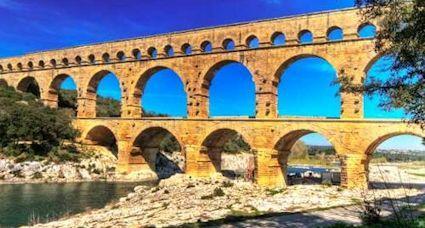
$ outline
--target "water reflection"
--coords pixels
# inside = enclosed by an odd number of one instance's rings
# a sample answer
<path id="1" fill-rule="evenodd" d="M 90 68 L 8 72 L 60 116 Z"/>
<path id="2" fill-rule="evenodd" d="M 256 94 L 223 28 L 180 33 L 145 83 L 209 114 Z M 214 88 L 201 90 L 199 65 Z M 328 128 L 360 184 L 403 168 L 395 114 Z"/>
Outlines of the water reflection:
<path id="1" fill-rule="evenodd" d="M 35 218 L 43 221 L 50 220 L 61 217 L 65 215 L 80 213 L 89 209 L 101 208 L 110 202 L 128 194 L 134 187 L 141 183 L 111 183 L 100 182 L 96 183 L 77 183 L 55 184 L 29 184 L 7 185 L 0 185 L 0 227 L 13 227 L 21 225 L 26 225 L 30 220 Z"/>

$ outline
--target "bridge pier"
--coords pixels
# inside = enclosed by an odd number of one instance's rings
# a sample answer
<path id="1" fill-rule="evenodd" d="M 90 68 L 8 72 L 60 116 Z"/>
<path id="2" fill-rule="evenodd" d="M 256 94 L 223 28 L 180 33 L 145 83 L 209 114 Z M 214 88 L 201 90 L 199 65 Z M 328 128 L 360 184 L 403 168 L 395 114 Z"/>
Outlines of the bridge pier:
<path id="1" fill-rule="evenodd" d="M 285 177 L 286 173 L 286 168 L 282 168 L 279 162 L 278 157 L 278 151 L 273 149 L 263 148 L 256 148 L 257 157 L 256 178 L 256 183 L 261 186 L 264 187 L 281 188 L 286 187 Z"/>
<path id="2" fill-rule="evenodd" d="M 366 168 L 368 164 L 368 160 L 366 154 L 346 154 L 341 156 L 341 187 L 348 188 L 365 189 L 368 187 L 367 172 Z"/>

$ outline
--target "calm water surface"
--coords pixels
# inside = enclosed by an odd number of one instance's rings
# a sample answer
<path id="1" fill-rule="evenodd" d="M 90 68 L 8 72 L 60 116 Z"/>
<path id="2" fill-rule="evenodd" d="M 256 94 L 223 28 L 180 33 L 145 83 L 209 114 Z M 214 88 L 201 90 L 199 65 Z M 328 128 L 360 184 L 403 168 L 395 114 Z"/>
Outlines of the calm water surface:
<path id="1" fill-rule="evenodd" d="M 116 200 L 132 191 L 134 187 L 142 183 L 117 183 L 95 182 L 93 183 L 75 183 L 53 184 L 14 184 L 0 185 L 0 227 L 14 227 L 22 225 L 27 225 L 33 218 L 37 218 L 43 221 L 50 220 L 64 216 L 79 213 L 90 209 L 101 208 L 112 201 Z"/>

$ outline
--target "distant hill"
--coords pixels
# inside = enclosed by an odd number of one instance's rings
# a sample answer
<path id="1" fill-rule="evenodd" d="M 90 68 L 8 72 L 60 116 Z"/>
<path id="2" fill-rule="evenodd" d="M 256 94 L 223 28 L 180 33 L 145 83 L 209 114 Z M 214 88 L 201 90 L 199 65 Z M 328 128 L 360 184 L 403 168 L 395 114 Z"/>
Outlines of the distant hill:
<path id="1" fill-rule="evenodd" d="M 111 98 L 107 98 L 100 96 L 97 97 L 96 114 L 99 117 L 120 117 L 120 111 L 121 105 L 120 101 Z M 77 91 L 73 90 L 59 90 L 58 105 L 60 108 L 67 109 L 72 116 L 76 116 L 77 108 Z M 147 111 L 143 111 L 141 117 L 165 117 L 169 115 Z"/>

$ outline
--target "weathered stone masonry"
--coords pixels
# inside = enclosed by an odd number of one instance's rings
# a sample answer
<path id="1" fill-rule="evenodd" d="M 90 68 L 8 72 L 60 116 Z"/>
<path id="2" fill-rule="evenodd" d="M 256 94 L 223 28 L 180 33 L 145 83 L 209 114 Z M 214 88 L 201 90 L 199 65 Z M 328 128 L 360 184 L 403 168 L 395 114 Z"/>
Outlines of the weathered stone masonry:
<path id="1" fill-rule="evenodd" d="M 61 83 L 70 75 L 78 86 L 78 117 L 74 123 L 83 132 L 81 140 L 87 143 L 116 143 L 118 147 L 119 167 L 124 172 L 150 168 L 148 156 L 135 155 L 137 137 L 146 131 L 152 140 L 162 135 L 165 130 L 177 138 L 186 156 L 186 173 L 197 177 L 208 176 L 220 170 L 216 162 L 222 140 L 236 132 L 240 133 L 255 151 L 257 164 L 256 177 L 258 183 L 264 186 L 285 186 L 284 177 L 286 165 L 279 162 L 288 152 L 295 141 L 308 133 L 315 132 L 322 134 L 332 143 L 343 162 L 342 185 L 348 187 L 365 187 L 367 180 L 366 168 L 369 154 L 373 152 L 377 145 L 389 137 L 400 134 L 425 135 L 424 131 L 414 125 L 409 126 L 400 121 L 378 120 L 363 120 L 363 96 L 359 94 L 341 94 L 341 119 L 306 119 L 300 118 L 286 119 L 278 118 L 277 103 L 277 87 L 282 73 L 293 61 L 308 56 L 315 56 L 327 60 L 339 74 L 349 75 L 357 83 L 362 83 L 367 71 L 380 55 L 374 51 L 374 39 L 360 39 L 357 32 L 365 23 L 361 22 L 357 10 L 352 9 L 246 23 L 138 38 L 35 53 L 17 57 L 0 59 L 0 82 L 26 92 L 30 83 L 37 83 L 40 89 L 40 98 L 45 104 L 53 107 L 57 106 L 57 93 Z M 256 85 L 256 117 L 252 119 L 208 119 L 209 84 L 214 76 L 214 71 L 229 62 L 239 62 L 248 68 Z M 185 87 L 188 111 L 187 119 L 156 118 L 140 118 L 141 112 L 140 100 L 143 95 L 143 89 L 149 79 L 155 72 L 165 68 L 171 69 L 179 75 Z M 122 95 L 121 118 L 96 118 L 96 92 L 99 81 L 111 71 L 119 78 Z M 344 39 L 340 41 L 331 41 L 327 39 L 328 32 L 336 26 L 344 31 Z M 299 40 L 300 32 L 308 30 L 315 36 L 312 44 L 301 44 Z M 284 46 L 274 46 L 271 39 L 281 32 L 287 38 Z M 260 42 L 259 48 L 249 48 L 247 43 L 254 35 Z M 230 39 L 234 41 L 236 49 L 229 51 L 224 49 L 224 43 Z M 211 53 L 202 49 L 208 43 L 212 45 Z M 166 52 L 172 46 L 175 55 L 169 57 Z M 192 53 L 188 55 L 183 52 L 190 45 Z M 156 149 L 150 142 L 146 152 Z"/>

